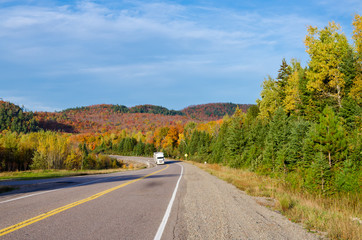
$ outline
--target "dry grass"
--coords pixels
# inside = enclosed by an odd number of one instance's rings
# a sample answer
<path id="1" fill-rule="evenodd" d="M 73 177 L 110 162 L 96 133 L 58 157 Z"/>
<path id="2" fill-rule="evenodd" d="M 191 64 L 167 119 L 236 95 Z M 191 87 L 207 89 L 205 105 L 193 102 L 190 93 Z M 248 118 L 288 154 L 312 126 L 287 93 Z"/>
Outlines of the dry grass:
<path id="1" fill-rule="evenodd" d="M 305 192 L 297 192 L 293 190 L 286 184 L 279 180 L 265 176 L 261 176 L 249 171 L 240 169 L 234 169 L 216 164 L 204 164 L 189 162 L 213 175 L 234 185 L 248 194 L 253 196 L 271 198 L 275 199 L 276 203 L 273 208 L 279 211 L 286 216 L 292 221 L 301 223 L 304 227 L 310 231 L 322 233 L 326 233 L 327 237 L 333 239 L 346 239 L 357 240 L 361 239 L 362 234 L 361 225 L 362 213 L 360 201 L 361 194 L 350 196 L 335 196 L 331 197 L 321 196 L 315 196 Z M 265 201 L 257 201 L 267 206 L 272 206 L 275 204 L 265 204 Z"/>

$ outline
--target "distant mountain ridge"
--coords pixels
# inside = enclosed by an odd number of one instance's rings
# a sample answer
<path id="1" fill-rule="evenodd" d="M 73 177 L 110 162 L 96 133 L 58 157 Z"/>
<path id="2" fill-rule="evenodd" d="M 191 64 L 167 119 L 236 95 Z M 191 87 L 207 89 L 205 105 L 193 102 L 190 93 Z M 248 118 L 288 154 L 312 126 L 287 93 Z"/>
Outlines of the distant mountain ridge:
<path id="1" fill-rule="evenodd" d="M 123 105 L 101 104 L 81 107 L 69 108 L 59 112 L 39 112 L 31 113 L 23 112 L 21 108 L 14 104 L 6 102 L 1 102 L 0 109 L 1 130 L 12 129 L 25 132 L 34 130 L 40 128 L 48 130 L 72 133 L 111 132 L 117 132 L 126 129 L 133 131 L 139 131 L 143 132 L 152 131 L 159 127 L 181 124 L 182 125 L 190 121 L 199 122 L 206 122 L 221 119 L 226 115 L 232 115 L 237 107 L 241 109 L 245 112 L 252 104 L 215 103 L 195 105 L 187 107 L 179 111 L 175 110 L 170 110 L 164 107 L 147 104 L 134 106 L 129 108 Z"/>
<path id="2" fill-rule="evenodd" d="M 183 116 L 187 116 L 193 119 L 204 121 L 216 120 L 221 118 L 226 115 L 232 115 L 238 106 L 244 113 L 253 104 L 245 104 L 223 103 L 209 103 L 207 104 L 192 105 L 180 110 L 170 110 L 165 107 L 150 104 L 140 105 L 128 108 L 128 107 L 123 105 L 101 104 L 81 107 L 71 108 L 66 109 L 60 112 L 67 113 L 73 113 L 79 111 L 97 111 L 105 112 L 122 113 L 146 113 L 159 114 L 169 116 L 173 116 L 178 115 Z"/>
<path id="3" fill-rule="evenodd" d="M 139 105 L 129 108 L 123 105 L 101 104 L 97 105 L 87 106 L 83 107 L 69 108 L 62 111 L 63 112 L 68 113 L 66 112 L 83 111 L 88 111 L 92 109 L 99 109 L 106 112 L 123 113 L 149 113 L 167 115 L 172 115 L 170 116 L 179 115 L 185 115 L 183 112 L 174 110 L 170 110 L 164 107 L 160 106 L 153 105 L 147 104 L 143 105 Z"/>

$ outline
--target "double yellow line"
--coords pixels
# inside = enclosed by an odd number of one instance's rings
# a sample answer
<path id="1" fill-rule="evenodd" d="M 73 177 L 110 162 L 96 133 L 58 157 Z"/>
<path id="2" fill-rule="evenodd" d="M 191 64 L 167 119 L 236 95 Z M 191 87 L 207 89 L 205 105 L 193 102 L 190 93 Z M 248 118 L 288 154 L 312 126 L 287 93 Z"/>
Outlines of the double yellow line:
<path id="1" fill-rule="evenodd" d="M 89 197 L 72 203 L 53 210 L 35 217 L 16 224 L 6 228 L 0 230 L 0 236 L 2 236 L 22 228 L 32 224 L 59 213 L 76 206 L 95 199 L 100 197 L 115 190 L 116 190 L 133 183 L 150 176 L 158 173 L 168 168 L 169 166 L 168 164 L 165 168 L 144 176 L 130 181 L 112 188 L 106 190 L 93 195 Z"/>

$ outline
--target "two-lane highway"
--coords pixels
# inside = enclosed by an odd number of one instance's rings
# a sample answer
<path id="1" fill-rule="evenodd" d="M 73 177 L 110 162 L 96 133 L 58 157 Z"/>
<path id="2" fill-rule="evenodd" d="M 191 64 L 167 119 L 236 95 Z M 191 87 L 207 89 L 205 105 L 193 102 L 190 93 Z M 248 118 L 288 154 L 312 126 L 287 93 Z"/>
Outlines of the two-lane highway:
<path id="1" fill-rule="evenodd" d="M 0 195 L 0 239 L 133 239 L 179 239 L 183 240 L 216 239 L 248 239 L 279 240 L 316 240 L 320 237 L 308 232 L 299 225 L 291 222 L 285 217 L 274 211 L 258 204 L 253 197 L 247 195 L 233 186 L 209 174 L 190 164 L 169 161 L 164 165 L 142 170 L 109 174 L 37 181 L 28 192 L 20 193 L 16 191 L 7 195 Z"/>
<path id="2" fill-rule="evenodd" d="M 182 165 L 176 162 L 168 162 L 167 164 L 148 169 L 98 176 L 94 179 L 80 183 L 69 181 L 65 188 L 59 188 L 54 191 L 50 189 L 25 193 L 21 194 L 0 196 L 0 239 L 153 239 L 161 237 L 172 205 L 171 200 L 175 199 L 178 184 L 181 178 Z M 172 232 L 173 224 L 167 224 L 168 232 Z M 58 183 L 65 179 L 57 179 Z M 63 181 L 65 185 L 68 181 Z"/>

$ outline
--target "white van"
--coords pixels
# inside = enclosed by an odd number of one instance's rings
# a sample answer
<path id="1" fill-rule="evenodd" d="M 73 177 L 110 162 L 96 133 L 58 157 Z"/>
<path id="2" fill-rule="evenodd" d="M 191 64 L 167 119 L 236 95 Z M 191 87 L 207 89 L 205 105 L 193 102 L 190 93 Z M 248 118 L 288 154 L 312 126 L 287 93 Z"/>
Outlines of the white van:
<path id="1" fill-rule="evenodd" d="M 164 153 L 162 152 L 154 152 L 153 158 L 154 156 L 154 161 L 157 165 L 160 164 L 164 164 Z"/>

